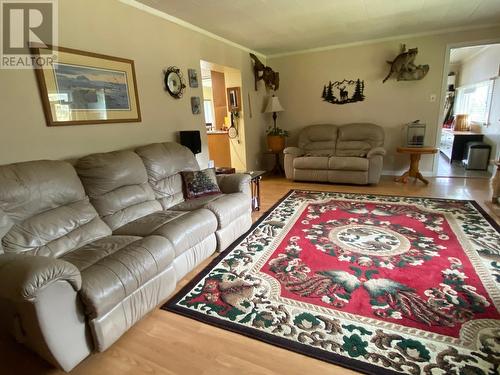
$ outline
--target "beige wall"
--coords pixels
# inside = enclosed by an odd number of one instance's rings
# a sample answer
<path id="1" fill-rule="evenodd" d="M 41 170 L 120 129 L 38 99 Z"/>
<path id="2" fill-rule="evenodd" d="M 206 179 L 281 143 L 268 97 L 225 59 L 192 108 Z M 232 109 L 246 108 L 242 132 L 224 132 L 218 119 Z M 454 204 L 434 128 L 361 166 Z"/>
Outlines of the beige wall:
<path id="1" fill-rule="evenodd" d="M 289 144 L 294 144 L 299 129 L 308 124 L 321 123 L 330 123 L 341 124 L 353 122 L 372 122 L 385 127 L 387 153 L 384 163 L 384 170 L 390 173 L 399 173 L 408 164 L 407 157 L 399 155 L 394 151 L 401 141 L 401 128 L 402 124 L 418 119 L 427 124 L 426 144 L 436 145 L 437 126 L 439 119 L 443 72 L 447 44 L 490 39 L 500 36 L 500 28 L 494 28 L 397 40 L 280 57 L 268 57 L 267 64 L 280 73 L 280 89 L 278 94 L 285 111 L 279 114 L 280 126 L 292 132 Z M 389 65 L 384 62 L 394 58 L 399 52 L 401 42 L 409 48 L 418 47 L 417 64 L 430 64 L 430 71 L 422 81 L 400 82 L 392 79 L 383 84 L 382 80 L 388 72 Z M 321 101 L 322 86 L 329 81 L 345 79 L 364 79 L 366 101 L 350 104 L 336 105 Z M 432 173 L 433 157 L 425 156 L 421 165 L 423 172 Z M 436 101 L 430 102 L 431 93 L 437 95 Z"/>
<path id="2" fill-rule="evenodd" d="M 460 66 L 460 75 L 459 86 L 463 86 L 476 83 L 490 79 L 499 75 L 500 63 L 500 44 L 494 44 L 483 50 L 469 59 L 463 62 Z"/>
<path id="3" fill-rule="evenodd" d="M 238 171 L 242 171 L 247 170 L 246 163 L 246 154 L 245 119 L 245 109 L 243 104 L 240 113 L 240 120 L 234 119 L 237 121 L 238 137 L 233 139 L 229 139 L 231 156 L 231 166 Z M 241 74 L 238 70 L 225 68 L 224 73 L 226 89 L 230 87 L 241 87 L 242 83 L 241 78 Z M 227 112 L 227 115 L 230 119 L 230 112 Z"/>
<path id="4" fill-rule="evenodd" d="M 249 93 L 254 108 L 262 106 L 264 91 L 255 92 L 253 88 L 253 75 L 251 61 L 247 52 L 231 46 L 114 0 L 59 0 L 59 42 L 61 46 L 126 58 L 135 60 L 138 88 L 143 119 L 142 123 L 58 127 L 46 127 L 34 72 L 30 70 L 0 70 L 0 111 L 1 115 L 0 164 L 43 158 L 75 158 L 89 153 L 128 148 L 143 144 L 177 139 L 178 130 L 204 130 L 204 115 L 191 115 L 190 96 L 202 96 L 202 87 L 187 88 L 182 99 L 176 101 L 163 90 L 162 69 L 172 65 L 179 66 L 187 79 L 187 68 L 197 68 L 200 79 L 200 59 L 235 68 L 241 71 L 243 88 L 242 97 L 246 107 Z M 246 139 L 252 146 L 247 153 L 247 164 L 249 168 L 257 168 L 256 163 L 262 152 L 264 122 L 263 115 L 255 110 L 252 117 L 244 116 L 247 130 Z M 206 167 L 208 151 L 205 132 L 203 131 L 203 152 L 199 157 L 200 164 Z"/>
<path id="5" fill-rule="evenodd" d="M 461 65 L 460 74 L 460 86 L 464 86 L 484 81 L 496 77 L 493 90 L 489 121 L 489 126 L 482 126 L 481 130 L 485 135 L 485 142 L 492 146 L 492 157 L 500 158 L 500 80 L 498 76 L 500 68 L 500 44 L 495 44 L 482 51 L 471 59 L 467 60 Z"/>

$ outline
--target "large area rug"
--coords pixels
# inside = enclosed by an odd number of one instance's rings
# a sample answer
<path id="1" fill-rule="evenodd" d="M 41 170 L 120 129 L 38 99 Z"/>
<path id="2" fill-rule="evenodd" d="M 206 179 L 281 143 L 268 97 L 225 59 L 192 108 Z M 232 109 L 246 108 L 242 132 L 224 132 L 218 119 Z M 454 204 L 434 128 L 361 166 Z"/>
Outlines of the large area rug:
<path id="1" fill-rule="evenodd" d="M 165 305 L 165 309 L 307 355 L 367 373 L 452 374 L 500 374 L 500 234 L 497 224 L 473 201 L 303 191 L 293 190 L 254 225 L 250 231 L 216 259 L 199 275 Z"/>

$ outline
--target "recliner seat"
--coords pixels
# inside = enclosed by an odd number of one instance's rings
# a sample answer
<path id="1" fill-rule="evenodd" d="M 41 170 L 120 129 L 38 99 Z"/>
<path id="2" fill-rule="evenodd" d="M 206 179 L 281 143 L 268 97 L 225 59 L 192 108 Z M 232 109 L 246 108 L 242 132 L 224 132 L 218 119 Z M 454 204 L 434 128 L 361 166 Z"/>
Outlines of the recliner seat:
<path id="1" fill-rule="evenodd" d="M 217 240 L 217 250 L 222 251 L 249 229 L 252 223 L 251 216 L 250 176 L 245 174 L 217 175 L 217 181 L 222 192 L 218 195 L 211 195 L 185 201 L 182 192 L 182 180 L 180 172 L 185 170 L 194 171 L 199 169 L 195 158 L 189 149 L 174 142 L 166 142 L 147 145 L 138 148 L 134 151 L 140 156 L 146 168 L 149 183 L 152 187 L 156 198 L 161 204 L 163 209 L 177 211 L 195 211 L 204 208 L 212 212 L 217 217 L 217 229 L 215 233 Z M 184 166 L 188 166 L 187 170 Z"/>
<path id="2" fill-rule="evenodd" d="M 172 263 L 173 249 L 169 241 L 160 236 L 140 237 L 111 235 L 111 229 L 105 224 L 89 201 L 73 167 L 63 161 L 34 161 L 0 166 L 0 251 L 6 254 L 0 256 L 0 309 L 8 315 L 2 319 L 17 338 L 48 360 L 66 370 L 70 370 L 94 350 L 105 350 L 141 317 L 169 295 L 175 288 L 176 278 Z"/>
<path id="3" fill-rule="evenodd" d="M 173 212 L 164 210 L 160 202 L 156 200 L 152 187 L 148 184 L 148 175 L 140 157 L 132 151 L 116 151 L 85 156 L 77 161 L 75 168 L 83 184 L 91 202 L 96 208 L 103 220 L 110 226 L 114 234 L 138 236 L 159 235 L 169 240 L 175 252 L 174 266 L 178 280 L 204 259 L 213 253 L 216 248 L 215 232 L 217 228 L 217 219 L 213 213 L 205 209 L 200 209 L 187 212 Z"/>
<path id="4" fill-rule="evenodd" d="M 226 247 L 250 227 L 251 221 L 249 186 L 250 176 L 242 174 L 216 177 L 222 194 L 184 202 L 180 171 L 198 169 L 196 161 L 186 148 L 178 144 L 147 145 L 140 157 L 130 150 L 90 155 L 79 160 L 76 165 L 79 175 L 71 164 L 61 161 L 36 161 L 0 166 L 0 325 L 46 360 L 68 372 L 92 352 L 105 350 L 136 322 L 166 299 L 175 290 L 176 282 L 215 251 Z M 162 151 L 149 162 L 142 162 L 150 149 Z M 161 171 L 158 179 L 153 178 L 151 167 Z"/>
<path id="5" fill-rule="evenodd" d="M 359 124 L 350 124 L 339 126 L 328 124 L 312 125 L 304 128 L 299 134 L 298 147 L 289 147 L 284 150 L 285 156 L 284 160 L 286 177 L 293 180 L 360 184 L 378 184 L 381 175 L 385 150 L 383 149 L 384 133 L 382 128 L 373 124 L 361 123 Z"/>

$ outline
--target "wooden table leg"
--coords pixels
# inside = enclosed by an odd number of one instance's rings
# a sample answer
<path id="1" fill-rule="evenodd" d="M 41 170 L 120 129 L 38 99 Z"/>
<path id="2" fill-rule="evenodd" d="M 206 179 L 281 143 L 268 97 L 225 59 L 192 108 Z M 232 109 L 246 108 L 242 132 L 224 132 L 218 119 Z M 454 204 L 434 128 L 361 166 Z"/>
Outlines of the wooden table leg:
<path id="1" fill-rule="evenodd" d="M 408 177 L 413 177 L 416 179 L 414 180 L 419 180 L 428 185 L 429 181 L 423 177 L 419 170 L 419 164 L 421 156 L 420 154 L 410 154 L 410 166 L 408 171 L 404 173 L 401 177 L 395 178 L 395 182 L 400 182 L 407 183 L 408 179 Z"/>
<path id="2" fill-rule="evenodd" d="M 252 199 L 251 197 L 252 203 L 252 211 L 260 211 L 261 200 L 260 199 L 260 182 L 261 178 L 260 176 L 251 180 L 251 191 Z"/>
<path id="3" fill-rule="evenodd" d="M 495 174 L 491 182 L 492 192 L 493 190 L 492 199 L 492 203 L 497 204 L 498 204 L 498 200 L 500 197 L 500 161 L 499 161 L 495 163 L 497 167 Z"/>
<path id="4" fill-rule="evenodd" d="M 400 177 L 396 177 L 394 180 L 397 182 L 407 183 L 409 174 L 409 171 L 406 172 L 402 175 Z"/>
<path id="5" fill-rule="evenodd" d="M 281 168 L 280 157 L 280 153 L 275 153 L 275 164 L 273 170 L 272 168 L 271 174 L 276 175 L 283 175 L 284 173 L 284 171 L 282 167 Z"/>
<path id="6" fill-rule="evenodd" d="M 423 176 L 419 171 L 416 176 L 416 180 L 417 179 L 425 183 L 426 185 L 429 184 L 429 181 L 423 177 Z"/>

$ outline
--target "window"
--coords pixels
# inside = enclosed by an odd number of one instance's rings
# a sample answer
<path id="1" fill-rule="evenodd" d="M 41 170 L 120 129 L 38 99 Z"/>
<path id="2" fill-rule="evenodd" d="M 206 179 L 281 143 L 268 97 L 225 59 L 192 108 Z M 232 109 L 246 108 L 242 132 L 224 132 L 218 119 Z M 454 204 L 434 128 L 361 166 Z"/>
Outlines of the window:
<path id="1" fill-rule="evenodd" d="M 212 105 L 212 101 L 210 100 L 204 100 L 204 108 L 205 120 L 206 124 L 212 124 L 214 123 Z"/>
<path id="2" fill-rule="evenodd" d="M 489 121 L 489 116 L 494 82 L 492 79 L 475 84 L 464 86 L 457 88 L 457 97 L 454 112 L 456 114 L 465 114 L 469 115 L 469 120 L 472 122 L 487 125 Z"/>

